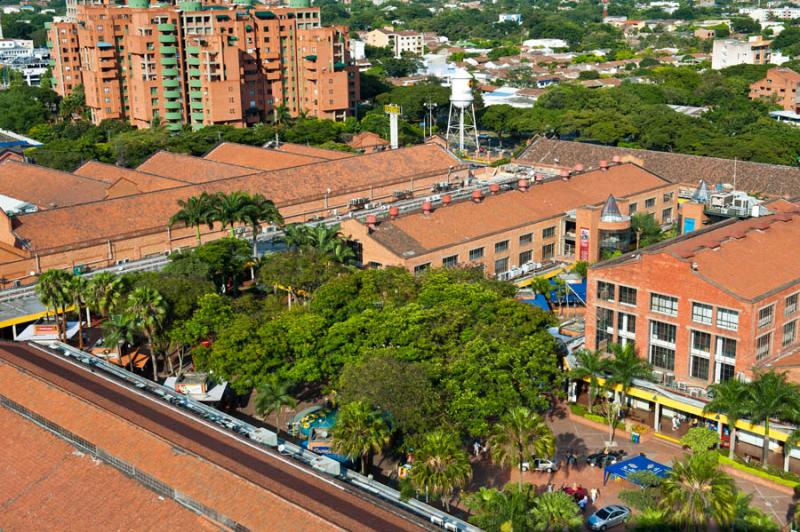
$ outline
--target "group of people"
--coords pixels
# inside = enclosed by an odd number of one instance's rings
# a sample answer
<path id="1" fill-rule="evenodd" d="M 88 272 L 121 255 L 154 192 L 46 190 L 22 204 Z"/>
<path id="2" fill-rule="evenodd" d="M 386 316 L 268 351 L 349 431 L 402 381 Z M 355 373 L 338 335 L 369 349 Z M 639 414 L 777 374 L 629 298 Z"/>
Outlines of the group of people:
<path id="1" fill-rule="evenodd" d="M 573 482 L 571 486 L 561 485 L 561 491 L 573 497 L 580 508 L 581 512 L 585 512 L 588 505 L 596 503 L 600 493 L 598 489 L 594 487 L 587 491 L 581 484 L 577 484 Z M 548 483 L 545 491 L 550 492 L 554 491 L 554 486 L 552 483 Z"/>
<path id="2" fill-rule="evenodd" d="M 481 444 L 480 440 L 476 439 L 473 444 L 473 451 L 475 457 L 481 457 L 488 452 L 488 447 L 485 443 Z"/>

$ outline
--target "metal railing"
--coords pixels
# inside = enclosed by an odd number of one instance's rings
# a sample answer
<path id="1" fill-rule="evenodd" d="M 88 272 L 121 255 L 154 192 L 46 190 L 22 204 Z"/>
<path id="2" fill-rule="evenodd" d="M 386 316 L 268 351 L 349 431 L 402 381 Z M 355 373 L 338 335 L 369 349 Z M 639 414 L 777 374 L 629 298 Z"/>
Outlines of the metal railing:
<path id="1" fill-rule="evenodd" d="M 349 469 L 333 459 L 315 453 L 286 440 L 279 438 L 277 434 L 264 428 L 257 427 L 205 404 L 195 401 L 173 389 L 168 388 L 67 344 L 55 341 L 49 349 L 35 344 L 30 345 L 51 355 L 67 357 L 93 369 L 102 371 L 145 392 L 160 398 L 172 405 L 183 409 L 229 431 L 231 437 L 245 437 L 256 445 L 277 450 L 280 455 L 294 460 L 353 485 L 393 505 L 423 518 L 433 524 L 455 532 L 480 532 L 479 528 L 416 499 L 404 499 L 399 491 Z"/>

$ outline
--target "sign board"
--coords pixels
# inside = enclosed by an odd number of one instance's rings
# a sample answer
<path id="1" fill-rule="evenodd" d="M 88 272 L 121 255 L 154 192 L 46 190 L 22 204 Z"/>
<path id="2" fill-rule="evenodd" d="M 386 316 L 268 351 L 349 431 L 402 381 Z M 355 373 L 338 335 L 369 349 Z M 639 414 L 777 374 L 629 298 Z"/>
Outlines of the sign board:
<path id="1" fill-rule="evenodd" d="M 399 115 L 401 113 L 401 109 L 399 105 L 393 104 L 388 104 L 384 106 L 384 112 L 388 114 L 395 114 Z"/>
<path id="2" fill-rule="evenodd" d="M 589 238 L 590 232 L 588 228 L 580 228 L 579 239 L 580 241 L 579 246 L 579 254 L 580 260 L 585 261 L 589 260 Z"/>

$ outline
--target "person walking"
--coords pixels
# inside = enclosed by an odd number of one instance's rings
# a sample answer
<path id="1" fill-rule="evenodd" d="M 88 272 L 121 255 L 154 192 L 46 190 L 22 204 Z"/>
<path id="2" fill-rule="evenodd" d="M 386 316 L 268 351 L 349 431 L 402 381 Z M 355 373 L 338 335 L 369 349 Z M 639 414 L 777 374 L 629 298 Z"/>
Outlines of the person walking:
<path id="1" fill-rule="evenodd" d="M 586 508 L 588 504 L 588 498 L 584 493 L 584 496 L 579 500 L 578 505 L 582 513 L 585 513 Z"/>
<path id="2" fill-rule="evenodd" d="M 474 452 L 474 456 L 477 457 L 481 454 L 481 445 L 479 441 L 475 439 L 473 446 Z"/>
<path id="3" fill-rule="evenodd" d="M 590 499 L 592 504 L 594 504 L 599 497 L 599 491 L 598 489 L 593 487 L 590 491 Z"/>

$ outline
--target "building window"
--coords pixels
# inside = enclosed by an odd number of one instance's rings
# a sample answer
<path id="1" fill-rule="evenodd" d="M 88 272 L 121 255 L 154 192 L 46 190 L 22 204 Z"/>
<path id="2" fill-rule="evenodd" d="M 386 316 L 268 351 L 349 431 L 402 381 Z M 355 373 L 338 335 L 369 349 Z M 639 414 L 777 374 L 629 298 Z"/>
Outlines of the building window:
<path id="1" fill-rule="evenodd" d="M 653 293 L 651 296 L 651 302 L 650 307 L 651 311 L 657 312 L 672 316 L 676 316 L 678 312 L 678 299 L 674 297 Z"/>
<path id="2" fill-rule="evenodd" d="M 431 266 L 430 262 L 424 264 L 418 265 L 414 267 L 414 274 L 417 275 L 425 272 L 429 270 Z"/>
<path id="3" fill-rule="evenodd" d="M 782 346 L 786 347 L 794 343 L 796 338 L 796 321 L 784 323 L 783 330 L 783 335 Z"/>
<path id="4" fill-rule="evenodd" d="M 673 192 L 668 192 L 670 193 L 664 193 L 662 199 L 662 200 L 664 203 L 668 203 L 672 201 L 673 197 Z"/>
<path id="5" fill-rule="evenodd" d="M 508 250 L 509 246 L 509 240 L 505 240 L 495 243 L 495 253 L 500 253 L 505 252 Z"/>
<path id="6" fill-rule="evenodd" d="M 785 303 L 784 315 L 787 316 L 794 314 L 797 310 L 798 304 L 798 293 L 791 295 L 786 298 Z"/>
<path id="7" fill-rule="evenodd" d="M 691 364 L 690 373 L 691 377 L 705 381 L 709 380 L 708 379 L 709 373 L 709 359 L 701 356 L 696 356 L 692 355 L 691 358 Z"/>
<path id="8" fill-rule="evenodd" d="M 659 368 L 671 371 L 675 370 L 674 369 L 675 350 L 655 345 L 651 345 L 650 361 L 653 366 Z"/>
<path id="9" fill-rule="evenodd" d="M 645 208 L 653 208 L 655 205 L 655 198 L 650 198 L 645 200 Z"/>
<path id="10" fill-rule="evenodd" d="M 531 244 L 533 240 L 533 234 L 531 233 L 527 233 L 522 235 L 519 237 L 519 243 L 521 246 L 524 245 Z"/>
<path id="11" fill-rule="evenodd" d="M 660 342 L 672 345 L 675 345 L 677 326 L 663 322 L 653 321 L 651 323 L 651 332 L 650 337 L 652 341 Z"/>
<path id="12" fill-rule="evenodd" d="M 453 256 L 444 257 L 442 261 L 443 268 L 444 267 L 453 267 L 457 265 L 458 263 L 458 255 L 451 255 Z"/>
<path id="13" fill-rule="evenodd" d="M 662 222 L 663 224 L 672 223 L 672 208 L 667 208 L 662 210 Z"/>
<path id="14" fill-rule="evenodd" d="M 507 258 L 503 258 L 495 261 L 495 274 L 499 274 L 508 271 L 509 259 Z"/>
<path id="15" fill-rule="evenodd" d="M 609 283 L 602 281 L 598 281 L 597 286 L 597 298 L 606 301 L 615 301 L 615 284 Z"/>
<path id="16" fill-rule="evenodd" d="M 635 288 L 620 286 L 619 289 L 619 299 L 620 303 L 634 306 L 636 305 L 637 291 Z"/>
<path id="17" fill-rule="evenodd" d="M 692 306 L 692 321 L 696 323 L 711 325 L 713 321 L 713 306 L 695 302 Z"/>
<path id="18" fill-rule="evenodd" d="M 711 350 L 711 336 L 709 333 L 698 331 L 692 331 L 691 334 L 692 340 L 691 347 L 692 353 L 700 353 L 709 355 Z"/>
<path id="19" fill-rule="evenodd" d="M 602 351 L 606 351 L 613 339 L 613 311 L 609 309 L 599 307 L 597 308 L 596 329 L 596 348 Z"/>
<path id="20" fill-rule="evenodd" d="M 718 366 L 719 375 L 717 381 L 718 382 L 722 382 L 730 380 L 734 378 L 735 370 L 734 365 L 722 363 L 721 362 Z"/>
<path id="21" fill-rule="evenodd" d="M 631 314 L 623 313 L 618 313 L 618 328 L 620 333 L 625 334 L 629 334 L 633 335 L 636 331 L 636 316 Z"/>
<path id="22" fill-rule="evenodd" d="M 519 254 L 519 266 L 523 265 L 532 261 L 532 251 L 528 250 L 530 251 L 526 251 Z"/>
<path id="23" fill-rule="evenodd" d="M 548 227 L 542 230 L 542 238 L 544 239 L 553 238 L 555 235 L 555 230 L 556 230 L 555 226 L 551 226 L 553 227 Z"/>
<path id="24" fill-rule="evenodd" d="M 554 256 L 554 244 L 547 244 L 542 247 L 542 259 L 545 260 L 552 259 Z"/>
<path id="25" fill-rule="evenodd" d="M 763 328 L 768 326 L 772 324 L 773 320 L 773 316 L 774 304 L 766 307 L 759 310 L 758 317 L 758 328 Z"/>
<path id="26" fill-rule="evenodd" d="M 716 355 L 719 357 L 723 357 L 731 359 L 735 359 L 736 355 L 737 343 L 735 339 L 726 338 L 722 337 L 717 337 L 717 344 Z"/>
<path id="27" fill-rule="evenodd" d="M 484 255 L 484 249 L 485 248 L 481 247 L 480 248 L 476 248 L 469 251 L 469 260 L 472 261 L 476 261 L 482 259 Z"/>
<path id="28" fill-rule="evenodd" d="M 629 206 L 629 215 L 632 215 L 636 213 L 637 211 L 637 204 L 635 203 L 630 203 Z"/>
<path id="29" fill-rule="evenodd" d="M 739 312 L 734 310 L 719 308 L 717 310 L 717 326 L 720 328 L 736 331 L 738 330 Z"/>
<path id="30" fill-rule="evenodd" d="M 759 360 L 764 358 L 769 355 L 772 333 L 767 333 L 757 338 L 756 343 L 756 358 Z"/>

